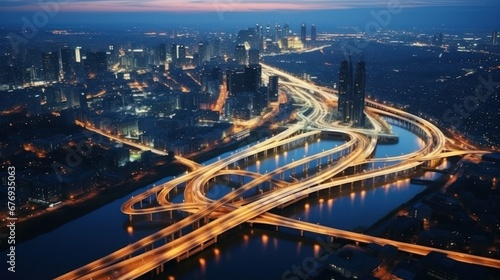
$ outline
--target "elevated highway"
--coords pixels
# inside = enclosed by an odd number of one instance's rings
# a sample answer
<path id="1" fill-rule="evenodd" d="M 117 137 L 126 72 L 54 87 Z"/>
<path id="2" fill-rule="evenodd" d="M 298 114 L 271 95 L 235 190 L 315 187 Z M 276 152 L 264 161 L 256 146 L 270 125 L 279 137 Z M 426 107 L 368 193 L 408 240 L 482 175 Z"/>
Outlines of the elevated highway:
<path id="1" fill-rule="evenodd" d="M 431 251 L 440 251 L 457 260 L 495 267 L 500 267 L 499 261 L 470 255 L 399 242 L 306 223 L 272 215 L 268 211 L 319 191 L 366 180 L 384 180 L 389 176 L 411 176 L 416 168 L 444 157 L 473 153 L 485 153 L 486 151 L 459 150 L 446 145 L 450 142 L 438 128 L 424 119 L 404 111 L 369 100 L 367 104 L 371 113 L 401 121 L 419 131 L 425 144 L 420 150 L 409 154 L 381 159 L 371 159 L 385 124 L 373 117 L 367 116 L 373 128 L 365 129 L 344 127 L 327 120 L 331 109 L 324 100 L 336 99 L 333 93 L 266 65 L 262 66 L 267 75 L 280 75 L 285 81 L 285 87 L 296 99 L 302 101 L 304 108 L 312 109 L 299 111 L 300 122 L 281 133 L 207 166 L 202 166 L 186 159 L 176 159 L 190 168 L 189 172 L 162 185 L 156 186 L 124 203 L 121 211 L 127 215 L 150 215 L 163 212 L 182 211 L 192 213 L 176 223 L 104 257 L 65 274 L 55 279 L 133 279 L 156 269 L 163 270 L 163 263 L 184 258 L 216 242 L 219 235 L 245 222 L 257 222 L 344 238 L 365 243 L 391 244 L 404 251 L 416 254 L 426 254 Z M 341 146 L 297 160 L 263 175 L 235 169 L 238 162 L 250 158 L 258 158 L 259 154 L 276 151 L 280 147 L 315 136 L 326 131 L 344 134 L 349 140 Z M 210 180 L 227 175 L 243 176 L 252 180 L 217 200 L 207 199 L 205 189 Z M 345 152 L 345 156 L 333 158 L 328 168 L 318 168 L 317 172 L 300 180 L 285 181 L 283 174 L 325 158 L 331 159 L 340 152 Z M 395 164 L 346 176 L 337 176 L 348 168 L 368 163 L 393 161 Z M 266 182 L 277 187 L 251 197 L 243 198 L 245 193 Z M 173 203 L 169 201 L 170 193 L 184 184 L 184 203 Z M 159 206 L 144 208 L 138 207 L 142 201 L 151 197 L 157 200 Z M 194 230 L 183 233 L 188 226 Z"/>

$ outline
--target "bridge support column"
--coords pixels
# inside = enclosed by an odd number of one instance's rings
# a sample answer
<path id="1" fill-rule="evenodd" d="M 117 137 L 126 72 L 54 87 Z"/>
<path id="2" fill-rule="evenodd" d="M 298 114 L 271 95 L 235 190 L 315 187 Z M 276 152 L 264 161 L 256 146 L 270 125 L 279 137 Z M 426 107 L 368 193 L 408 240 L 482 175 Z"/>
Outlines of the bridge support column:
<path id="1" fill-rule="evenodd" d="M 330 243 L 333 243 L 334 241 L 334 237 L 332 236 L 330 236 Z"/>
<path id="2" fill-rule="evenodd" d="M 278 233 L 279 230 L 279 226 L 276 226 L 276 230 Z"/>

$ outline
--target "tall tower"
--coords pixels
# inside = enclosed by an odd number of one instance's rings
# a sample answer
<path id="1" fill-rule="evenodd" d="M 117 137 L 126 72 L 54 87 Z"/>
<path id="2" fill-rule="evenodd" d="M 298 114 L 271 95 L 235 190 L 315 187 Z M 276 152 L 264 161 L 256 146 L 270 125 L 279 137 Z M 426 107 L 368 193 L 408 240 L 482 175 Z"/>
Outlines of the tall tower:
<path id="1" fill-rule="evenodd" d="M 311 27 L 311 41 L 314 42 L 317 40 L 317 30 L 315 25 L 313 24 Z"/>
<path id="2" fill-rule="evenodd" d="M 271 102 L 277 102 L 279 97 L 279 77 L 277 76 L 269 76 L 268 93 L 268 101 Z"/>
<path id="3" fill-rule="evenodd" d="M 342 61 L 339 72 L 339 88 L 338 111 L 340 115 L 340 119 L 343 123 L 352 125 L 356 127 L 365 127 L 365 117 L 364 113 L 365 101 L 366 75 L 366 65 L 362 58 L 357 65 L 355 75 L 353 75 L 353 68 L 351 58 L 349 55 L 349 60 Z"/>
<path id="4" fill-rule="evenodd" d="M 48 82 L 58 81 L 59 79 L 59 58 L 57 53 L 55 52 L 48 52 L 42 54 L 42 60 L 44 79 Z"/>
<path id="5" fill-rule="evenodd" d="M 158 49 L 159 64 L 164 64 L 166 60 L 166 44 L 162 43 L 160 43 Z"/>
<path id="6" fill-rule="evenodd" d="M 107 57 L 106 52 L 90 52 L 86 54 L 86 60 L 84 61 L 84 65 L 85 73 L 88 75 L 100 75 L 106 72 L 107 70 Z"/>
<path id="7" fill-rule="evenodd" d="M 269 26 L 269 22 L 266 27 L 265 38 L 266 39 L 271 39 L 271 27 Z"/>
<path id="8" fill-rule="evenodd" d="M 352 108 L 353 104 L 352 87 L 352 66 L 350 63 L 350 57 L 348 62 L 348 60 L 342 60 L 339 72 L 339 90 L 338 107 L 338 111 L 340 115 L 341 120 L 343 123 L 347 123 L 351 122 L 352 118 Z"/>
<path id="9" fill-rule="evenodd" d="M 235 58 L 239 65 L 248 65 L 247 50 L 245 46 L 246 45 L 240 44 L 235 47 Z"/>
<path id="10" fill-rule="evenodd" d="M 258 64 L 260 64 L 260 51 L 257 49 L 250 49 L 248 53 L 249 53 L 249 65 Z"/>
<path id="11" fill-rule="evenodd" d="M 302 42 L 305 42 L 306 41 L 307 33 L 307 28 L 305 23 L 302 23 L 301 30 L 301 37 L 300 37 Z"/>
<path id="12" fill-rule="evenodd" d="M 366 74 L 366 67 L 365 63 L 362 59 L 357 65 L 355 78 L 354 79 L 354 85 L 353 108 L 353 125 L 359 127 L 365 127 L 365 117 L 364 113 L 365 101 Z"/>
<path id="13" fill-rule="evenodd" d="M 245 76 L 245 91 L 248 92 L 257 92 L 257 91 L 261 85 L 262 81 L 262 67 L 258 64 L 253 64 L 255 65 L 250 65 L 244 68 Z"/>
<path id="14" fill-rule="evenodd" d="M 498 31 L 496 30 L 494 30 L 492 34 L 492 45 L 496 45 L 497 44 L 498 36 Z"/>
<path id="15" fill-rule="evenodd" d="M 61 70 L 62 76 L 64 81 L 69 82 L 74 80 L 75 76 L 75 54 L 73 50 L 73 49 L 66 48 L 62 48 L 60 51 L 61 61 Z"/>
<path id="16" fill-rule="evenodd" d="M 172 62 L 176 67 L 180 67 L 181 66 L 185 63 L 186 57 L 186 50 L 184 45 L 181 45 L 173 43 L 171 46 L 170 51 Z"/>
<path id="17" fill-rule="evenodd" d="M 283 30 L 283 35 L 282 37 L 286 39 L 289 37 L 290 32 L 290 28 L 288 23 L 285 23 Z"/>

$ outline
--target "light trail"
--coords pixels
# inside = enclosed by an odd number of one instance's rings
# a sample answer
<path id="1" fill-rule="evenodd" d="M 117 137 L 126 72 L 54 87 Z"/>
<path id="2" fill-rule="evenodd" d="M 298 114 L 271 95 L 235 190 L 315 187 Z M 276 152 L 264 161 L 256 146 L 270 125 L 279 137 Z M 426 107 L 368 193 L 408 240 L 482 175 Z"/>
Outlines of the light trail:
<path id="1" fill-rule="evenodd" d="M 302 121 L 275 136 L 207 166 L 203 166 L 179 157 L 178 161 L 188 166 L 191 171 L 160 186 L 156 186 L 124 203 L 121 211 L 128 215 L 150 215 L 163 212 L 182 210 L 192 214 L 178 222 L 115 252 L 78 269 L 69 272 L 55 279 L 133 279 L 163 265 L 164 263 L 210 244 L 222 233 L 240 224 L 247 222 L 257 222 L 321 233 L 366 243 L 393 244 L 400 250 L 416 254 L 424 255 L 431 251 L 439 251 L 456 260 L 500 268 L 500 261 L 461 253 L 394 241 L 306 223 L 272 215 L 266 212 L 272 209 L 291 202 L 318 191 L 365 180 L 373 180 L 391 175 L 400 176 L 409 176 L 417 167 L 440 158 L 471 153 L 483 154 L 488 151 L 463 150 L 457 149 L 436 126 L 424 119 L 401 110 L 369 100 L 365 102 L 370 113 L 400 120 L 420 130 L 425 144 L 420 150 L 404 155 L 378 159 L 371 159 L 379 137 L 393 135 L 383 133 L 383 128 L 387 129 L 387 124 L 370 115 L 366 116 L 372 125 L 372 129 L 352 128 L 332 124 L 327 118 L 332 110 L 325 101 L 335 98 L 335 93 L 299 79 L 282 71 L 263 64 L 264 75 L 278 75 L 284 80 L 283 85 L 294 98 L 303 102 L 304 109 L 296 114 Z M 343 133 L 351 139 L 339 147 L 297 160 L 264 174 L 259 174 L 229 168 L 237 162 L 284 145 L 312 137 L 323 132 Z M 216 201 L 206 198 L 204 188 L 210 180 L 225 175 L 235 175 L 253 179 Z M 273 179 L 285 172 L 331 156 L 342 151 L 350 151 L 346 155 L 312 176 L 290 182 Z M 350 167 L 372 162 L 396 162 L 392 165 L 343 177 L 334 177 Z M 168 237 L 172 237 L 186 227 L 198 225 L 194 230 L 162 245 L 139 255 L 129 258 L 134 253 Z M 277 188 L 246 199 L 240 199 L 247 191 L 257 187 L 264 182 L 271 182 Z M 185 203 L 172 203 L 168 200 L 170 192 L 181 184 L 186 184 L 184 191 Z M 155 207 L 135 209 L 135 205 L 152 196 L 157 199 L 159 206 Z M 134 146 L 141 149 L 147 147 Z M 123 140 L 111 138 L 117 141 Z"/>

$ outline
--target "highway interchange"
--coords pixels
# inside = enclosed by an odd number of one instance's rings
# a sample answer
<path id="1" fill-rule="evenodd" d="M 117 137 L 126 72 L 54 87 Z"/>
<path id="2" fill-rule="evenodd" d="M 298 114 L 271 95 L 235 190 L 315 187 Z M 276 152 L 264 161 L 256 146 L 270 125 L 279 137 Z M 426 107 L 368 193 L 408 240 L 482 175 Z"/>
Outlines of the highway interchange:
<path id="1" fill-rule="evenodd" d="M 364 243 L 392 244 L 400 250 L 415 254 L 424 255 L 432 250 L 441 252 L 456 260 L 493 267 L 500 267 L 500 261 L 451 251 L 441 250 L 340 230 L 274 215 L 267 212 L 318 191 L 365 180 L 385 179 L 388 175 L 411 175 L 416 168 L 441 158 L 473 153 L 482 155 L 488 151 L 460 150 L 432 123 L 410 113 L 367 99 L 366 113 L 372 129 L 349 128 L 331 121 L 331 113 L 334 109 L 328 103 L 337 99 L 336 95 L 330 90 L 322 88 L 267 65 L 262 64 L 264 75 L 280 75 L 281 87 L 303 107 L 297 114 L 299 120 L 281 133 L 234 153 L 228 157 L 205 166 L 177 156 L 177 161 L 189 167 L 189 172 L 134 197 L 122 205 L 122 212 L 128 216 L 149 215 L 182 211 L 190 213 L 187 217 L 155 233 L 88 264 L 62 275 L 55 279 L 133 279 L 156 269 L 163 269 L 163 264 L 180 257 L 188 257 L 191 253 L 217 241 L 217 236 L 241 224 L 249 222 L 266 224 L 320 233 L 329 236 L 344 238 Z M 265 153 L 319 136 L 324 132 L 342 134 L 348 140 L 338 147 L 299 159 L 264 174 L 253 173 L 237 168 L 238 163 Z M 386 125 L 373 116 L 382 116 L 396 119 L 420 130 L 425 144 L 419 151 L 404 155 L 379 159 L 371 159 L 379 138 L 391 135 Z M 252 180 L 215 201 L 206 196 L 207 184 L 217 178 L 228 175 L 245 177 Z M 299 180 L 285 181 L 283 174 L 326 159 L 329 165 L 318 169 L 317 172 Z M 350 167 L 358 166 L 372 162 L 382 162 L 393 163 L 383 168 L 373 169 L 347 176 L 337 176 Z M 175 204 L 169 200 L 172 190 L 176 190 L 184 184 L 184 202 Z M 141 202 L 151 197 L 155 198 L 158 206 L 141 208 Z M 255 196 L 245 198 L 245 193 L 257 189 L 261 191 Z M 266 191 L 258 188 L 267 181 L 273 187 Z M 133 143 L 136 147 L 145 150 L 150 148 Z M 105 135 L 117 141 L 122 140 L 112 135 Z M 193 229 L 183 235 L 183 230 L 188 227 Z M 93 132 L 104 133 L 93 128 Z M 164 154 L 163 150 L 153 152 Z"/>

